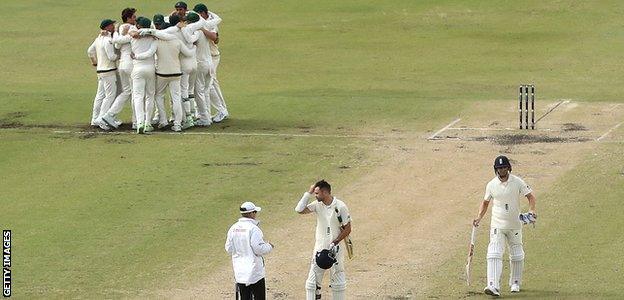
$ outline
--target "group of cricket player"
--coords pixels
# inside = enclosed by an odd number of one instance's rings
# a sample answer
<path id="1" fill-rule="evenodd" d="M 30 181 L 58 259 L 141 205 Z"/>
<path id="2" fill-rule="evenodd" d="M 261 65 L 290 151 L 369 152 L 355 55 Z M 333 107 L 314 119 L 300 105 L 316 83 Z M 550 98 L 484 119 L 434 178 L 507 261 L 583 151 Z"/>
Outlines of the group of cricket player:
<path id="1" fill-rule="evenodd" d="M 537 219 L 536 208 L 536 199 L 531 188 L 519 177 L 511 174 L 512 168 L 510 160 L 505 156 L 497 156 L 493 165 L 495 177 L 487 183 L 483 200 L 480 205 L 477 216 L 472 221 L 473 229 L 479 226 L 490 205 L 493 207 L 490 228 L 490 239 L 486 256 L 487 268 L 487 282 L 483 293 L 495 297 L 501 296 L 501 288 L 500 284 L 503 267 L 503 256 L 506 244 L 509 251 L 510 272 L 509 281 L 509 292 L 520 293 L 525 254 L 523 249 L 522 226 L 535 223 Z M 350 259 L 353 255 L 353 245 L 350 238 L 351 230 L 351 216 L 345 203 L 332 195 L 331 186 L 327 181 L 321 180 L 312 185 L 298 201 L 294 209 L 299 214 L 315 213 L 317 221 L 315 245 L 311 256 L 308 277 L 304 284 L 306 300 L 321 299 L 321 289 L 325 271 L 330 270 L 329 285 L 334 300 L 346 299 L 345 251 Z M 236 285 L 236 299 L 265 299 L 266 295 L 264 256 L 274 249 L 274 245 L 264 240 L 263 234 L 259 227 L 257 215 L 262 209 L 251 202 L 245 202 L 240 207 L 241 218 L 228 230 L 225 246 L 227 253 L 231 255 Z M 529 209 L 525 214 L 521 212 L 521 198 L 527 198 Z"/>
<path id="2" fill-rule="evenodd" d="M 124 8 L 121 13 L 122 24 L 110 19 L 101 20 L 100 30 L 95 40 L 87 50 L 87 54 L 96 70 L 98 81 L 97 90 L 93 105 L 91 124 L 105 130 L 114 130 L 123 123 L 118 117 L 127 101 L 131 99 L 132 115 L 132 127 L 138 134 L 149 133 L 156 127 L 160 129 L 169 128 L 177 133 L 194 126 L 209 126 L 213 123 L 221 122 L 230 116 L 216 75 L 220 59 L 218 25 L 222 19 L 216 14 L 208 10 L 205 4 L 196 4 L 191 11 L 185 2 L 176 2 L 170 14 L 156 14 L 151 18 L 139 16 L 136 8 Z M 165 96 L 168 92 L 170 101 L 171 115 L 166 111 Z"/>

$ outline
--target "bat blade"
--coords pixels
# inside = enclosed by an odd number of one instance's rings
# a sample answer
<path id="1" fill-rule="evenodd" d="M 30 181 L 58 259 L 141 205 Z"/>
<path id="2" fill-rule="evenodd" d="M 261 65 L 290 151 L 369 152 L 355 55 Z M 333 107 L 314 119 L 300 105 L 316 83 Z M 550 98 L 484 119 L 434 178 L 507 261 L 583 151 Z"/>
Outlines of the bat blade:
<path id="1" fill-rule="evenodd" d="M 465 269 L 466 275 L 466 282 L 469 287 L 470 285 L 470 278 L 471 264 L 474 253 L 474 249 L 476 236 L 476 229 L 478 229 L 474 226 L 472 226 L 471 238 L 470 240 L 468 258 L 467 256 L 467 261 Z"/>

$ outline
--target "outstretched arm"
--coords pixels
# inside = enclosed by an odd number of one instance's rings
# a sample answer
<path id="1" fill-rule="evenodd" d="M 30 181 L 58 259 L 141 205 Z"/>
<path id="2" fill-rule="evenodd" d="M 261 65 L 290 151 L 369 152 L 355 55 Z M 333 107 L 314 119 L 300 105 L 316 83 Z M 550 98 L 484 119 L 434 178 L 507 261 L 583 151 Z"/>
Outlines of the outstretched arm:
<path id="1" fill-rule="evenodd" d="M 490 201 L 484 200 L 481 204 L 479 208 L 479 211 L 477 216 L 478 217 L 473 220 L 473 226 L 478 227 L 480 222 L 487 211 L 489 204 Z"/>

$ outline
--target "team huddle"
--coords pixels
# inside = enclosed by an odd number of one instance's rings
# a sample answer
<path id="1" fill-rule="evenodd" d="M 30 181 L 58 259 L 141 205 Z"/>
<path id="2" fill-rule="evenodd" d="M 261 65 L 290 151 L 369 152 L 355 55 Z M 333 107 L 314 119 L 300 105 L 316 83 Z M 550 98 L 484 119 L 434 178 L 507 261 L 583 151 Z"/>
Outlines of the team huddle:
<path id="1" fill-rule="evenodd" d="M 204 4 L 196 4 L 191 12 L 185 2 L 178 2 L 174 5 L 175 11 L 167 16 L 156 14 L 152 19 L 136 16 L 136 8 L 125 8 L 121 14 L 123 23 L 117 27 L 115 21 L 110 19 L 101 20 L 99 35 L 86 51 L 96 69 L 98 80 L 98 85 L 92 111 L 91 124 L 107 131 L 118 128 L 123 122 L 117 118 L 127 101 L 131 99 L 132 115 L 132 128 L 141 134 L 153 131 L 155 125 L 161 130 L 171 125 L 171 130 L 178 132 L 194 126 L 210 126 L 213 122 L 218 123 L 228 118 L 229 114 L 216 74 L 220 59 L 218 26 L 222 19 L 217 14 L 210 12 Z M 170 95 L 171 117 L 167 113 L 164 100 L 167 89 Z"/>

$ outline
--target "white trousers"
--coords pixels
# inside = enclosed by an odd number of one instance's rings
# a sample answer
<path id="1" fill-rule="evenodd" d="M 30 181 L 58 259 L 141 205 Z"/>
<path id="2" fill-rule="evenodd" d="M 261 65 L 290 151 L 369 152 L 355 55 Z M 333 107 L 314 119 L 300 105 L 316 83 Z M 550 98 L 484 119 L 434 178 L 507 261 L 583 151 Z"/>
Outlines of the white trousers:
<path id="1" fill-rule="evenodd" d="M 143 65 L 135 64 L 132 73 L 132 99 L 133 101 L 137 125 L 144 124 L 150 124 L 151 116 L 154 110 L 155 80 L 155 69 L 154 65 Z"/>
<path id="2" fill-rule="evenodd" d="M 120 113 L 126 103 L 132 96 L 132 69 L 119 69 L 118 72 L 120 80 L 121 86 L 121 93 L 118 94 L 108 112 L 109 115 L 114 117 Z M 136 125 L 136 117 L 134 111 L 134 103 L 135 102 L 131 101 L 132 113 L 132 123 Z"/>
<path id="3" fill-rule="evenodd" d="M 213 73 L 213 79 L 212 84 L 210 87 L 210 100 L 211 106 L 215 108 L 218 112 L 223 114 L 228 115 L 227 107 L 222 93 L 220 87 L 219 82 L 217 78 L 217 70 L 220 60 L 220 55 L 212 56 L 213 68 L 212 75 Z"/>
<path id="4" fill-rule="evenodd" d="M 116 82 L 117 78 L 116 71 L 109 71 L 111 72 L 99 73 L 97 74 L 98 80 L 98 85 L 95 98 L 94 99 L 92 114 L 91 124 L 93 124 L 106 113 L 112 104 L 115 98 L 117 89 Z"/>
<path id="5" fill-rule="evenodd" d="M 505 244 L 507 244 L 509 249 L 510 269 L 510 285 L 513 283 L 521 284 L 524 258 L 524 253 L 522 243 L 522 229 L 506 229 L 490 228 L 490 241 L 488 246 L 487 261 L 487 274 L 488 286 L 493 286 L 500 290 L 500 281 L 502 273 L 502 260 L 505 249 Z"/>
<path id="6" fill-rule="evenodd" d="M 193 93 L 193 91 L 196 79 L 197 69 L 198 68 L 196 59 L 197 58 L 193 57 L 181 59 L 182 71 L 183 74 L 181 78 L 181 97 L 183 100 L 183 108 L 186 114 L 189 115 L 191 114 L 191 106 L 192 104 L 189 99 L 189 95 Z"/>
<path id="7" fill-rule="evenodd" d="M 172 103 L 172 107 L 174 119 L 174 125 L 180 125 L 183 118 L 183 110 L 182 108 L 181 97 L 180 76 L 170 77 L 163 77 L 156 75 L 156 95 L 155 99 L 158 110 L 159 122 L 160 124 L 164 124 L 168 123 L 167 118 L 167 114 L 165 110 L 164 100 L 165 96 L 166 89 L 169 88 Z"/>
<path id="8" fill-rule="evenodd" d="M 198 65 L 197 76 L 195 84 L 195 99 L 197 104 L 199 119 L 204 120 L 210 121 L 211 114 L 210 111 L 210 96 L 209 98 L 210 87 L 212 86 L 213 78 L 213 73 L 212 75 L 213 68 L 211 63 L 199 62 Z"/>
<path id="9" fill-rule="evenodd" d="M 330 286 L 333 292 L 333 299 L 344 299 L 345 290 L 346 288 L 346 275 L 344 265 L 344 251 L 341 246 L 336 254 L 337 262 L 329 269 L 330 275 Z M 319 287 L 321 287 L 323 278 L 326 270 L 317 266 L 313 255 L 311 262 L 309 273 L 305 286 L 306 286 L 306 300 L 314 300 L 314 291 Z"/>

